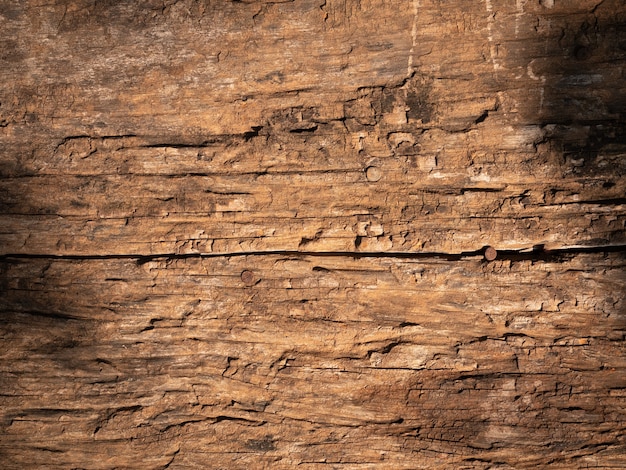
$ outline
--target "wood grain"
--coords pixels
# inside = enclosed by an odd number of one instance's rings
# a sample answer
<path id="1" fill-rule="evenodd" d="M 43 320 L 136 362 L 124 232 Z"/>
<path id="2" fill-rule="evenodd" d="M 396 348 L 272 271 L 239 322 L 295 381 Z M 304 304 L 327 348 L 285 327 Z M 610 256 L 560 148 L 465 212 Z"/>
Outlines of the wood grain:
<path id="1" fill-rule="evenodd" d="M 626 3 L 622 0 L 498 0 L 441 2 L 437 0 L 0 0 L 0 467 L 8 469 L 316 468 L 626 468 L 625 293 L 626 201 Z"/>
<path id="2" fill-rule="evenodd" d="M 4 264 L 2 343 L 2 452 L 6 468 L 41 465 L 111 468 L 203 467 L 244 469 L 247 465 L 286 468 L 323 463 L 350 466 L 409 468 L 455 467 L 487 468 L 495 463 L 514 468 L 578 468 L 599 463 L 614 468 L 626 465 L 623 339 L 626 327 L 623 293 L 626 281 L 623 255 L 588 254 L 541 261 L 510 259 L 488 263 L 475 256 L 451 262 L 444 259 L 349 258 L 338 256 L 248 256 L 149 260 L 139 265 L 133 260 L 7 260 Z M 254 283 L 242 281 L 241 272 L 253 272 Z"/>
<path id="3" fill-rule="evenodd" d="M 8 149 L 0 158 L 5 229 L 0 235 L 3 253 L 67 254 L 71 255 L 242 252 L 270 250 L 463 253 L 492 245 L 502 249 L 525 250 L 539 244 L 551 248 L 624 245 L 625 139 L 620 117 L 626 103 L 620 68 L 624 63 L 621 1 L 577 2 L 552 8 L 520 2 L 515 8 L 502 2 L 458 2 L 451 10 L 428 0 L 407 8 L 399 3 L 300 2 L 227 2 L 219 6 L 204 2 L 176 2 L 159 10 L 154 2 L 117 2 L 108 7 L 86 2 L 51 3 L 44 8 L 14 5 L 5 14 L 6 35 L 19 34 L 9 68 L 5 69 L 3 139 Z M 367 181 L 367 168 L 376 168 L 377 181 Z"/>

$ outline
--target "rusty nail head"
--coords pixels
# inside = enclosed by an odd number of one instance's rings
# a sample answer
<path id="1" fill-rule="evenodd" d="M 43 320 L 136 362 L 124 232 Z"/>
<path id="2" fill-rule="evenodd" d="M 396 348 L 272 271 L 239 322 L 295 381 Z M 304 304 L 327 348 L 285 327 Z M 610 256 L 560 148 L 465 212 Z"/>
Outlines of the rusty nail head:
<path id="1" fill-rule="evenodd" d="M 255 281 L 255 277 L 253 272 L 249 270 L 244 270 L 241 274 L 241 278 L 242 282 L 248 286 L 249 286 L 253 285 Z"/>
<path id="2" fill-rule="evenodd" d="M 484 254 L 485 259 L 489 261 L 494 261 L 497 257 L 497 250 L 490 246 L 488 246 L 485 251 Z"/>

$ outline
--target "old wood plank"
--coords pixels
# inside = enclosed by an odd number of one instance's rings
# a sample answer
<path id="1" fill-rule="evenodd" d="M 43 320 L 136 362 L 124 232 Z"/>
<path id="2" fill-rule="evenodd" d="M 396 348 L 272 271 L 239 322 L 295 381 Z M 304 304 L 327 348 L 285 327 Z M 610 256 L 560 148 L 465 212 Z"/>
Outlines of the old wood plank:
<path id="1" fill-rule="evenodd" d="M 2 26 L 15 53 L 5 56 L 1 137 L 7 151 L 0 155 L 4 229 L 0 235 L 2 253 L 72 254 L 77 255 L 271 251 L 393 251 L 461 253 L 492 245 L 501 249 L 558 248 L 624 244 L 625 149 L 620 114 L 626 94 L 620 72 L 623 62 L 620 1 L 572 1 L 568 5 L 491 2 L 458 2 L 444 8 L 437 2 L 365 4 L 361 2 L 230 2 L 218 7 L 208 2 L 179 2 L 165 7 L 121 2 L 108 7 L 82 2 L 8 5 Z M 378 175 L 368 181 L 367 169 L 373 167 Z"/>
<path id="2" fill-rule="evenodd" d="M 578 467 L 597 463 L 617 467 L 625 465 L 624 428 L 624 290 L 626 281 L 623 254 L 579 254 L 541 261 L 516 259 L 487 262 L 476 256 L 452 262 L 435 258 L 421 260 L 330 256 L 279 255 L 138 260 L 114 259 L 91 260 L 7 259 L 3 264 L 2 323 L 2 437 L 0 448 L 7 469 L 28 465 L 154 468 L 159 465 L 240 467 L 265 464 L 283 468 L 316 463 L 414 468 L 450 465 L 482 468 L 497 462 L 517 469 L 544 466 Z"/>
<path id="3" fill-rule="evenodd" d="M 0 445 L 2 468 L 321 468 L 626 468 L 624 272 L 626 165 L 624 140 L 626 11 L 623 0 L 522 1 L 354 0 L 138 1 L 32 0 L 0 2 Z M 480 253 L 487 244 L 501 251 L 489 262 Z"/>

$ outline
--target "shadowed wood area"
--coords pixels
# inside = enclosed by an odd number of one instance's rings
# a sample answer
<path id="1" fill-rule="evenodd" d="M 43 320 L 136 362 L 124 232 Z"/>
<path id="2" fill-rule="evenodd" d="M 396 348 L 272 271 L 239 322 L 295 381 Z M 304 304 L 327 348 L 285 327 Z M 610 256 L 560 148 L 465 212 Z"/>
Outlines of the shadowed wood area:
<path id="1" fill-rule="evenodd" d="M 118 0 L 0 0 L 0 467 L 8 469 L 40 468 L 149 469 L 176 468 L 466 468 L 626 468 L 626 2 L 622 0 L 458 0 L 444 3 L 434 0 Z"/>

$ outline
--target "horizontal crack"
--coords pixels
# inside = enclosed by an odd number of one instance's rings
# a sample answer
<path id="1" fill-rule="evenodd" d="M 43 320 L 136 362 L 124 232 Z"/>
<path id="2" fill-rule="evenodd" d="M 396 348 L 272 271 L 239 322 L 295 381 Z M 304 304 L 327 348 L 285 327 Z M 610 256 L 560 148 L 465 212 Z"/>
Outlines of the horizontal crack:
<path id="1" fill-rule="evenodd" d="M 437 252 L 382 252 L 348 251 L 308 251 L 286 250 L 251 251 L 210 253 L 184 253 L 132 254 L 75 255 L 67 254 L 28 254 L 12 253 L 0 255 L 0 261 L 14 259 L 93 260 L 122 259 L 135 260 L 140 265 L 153 260 L 166 259 L 183 259 L 256 256 L 290 256 L 313 257 L 349 257 L 357 259 L 364 258 L 421 259 L 440 259 L 448 261 L 456 261 L 479 256 L 484 256 L 487 247 L 476 250 L 457 253 Z M 530 251 L 525 249 L 519 250 L 497 250 L 497 259 L 517 261 L 529 260 L 544 261 L 557 261 L 569 255 L 592 253 L 626 252 L 626 244 L 619 245 L 578 246 L 547 250 L 540 247 L 535 247 Z"/>

